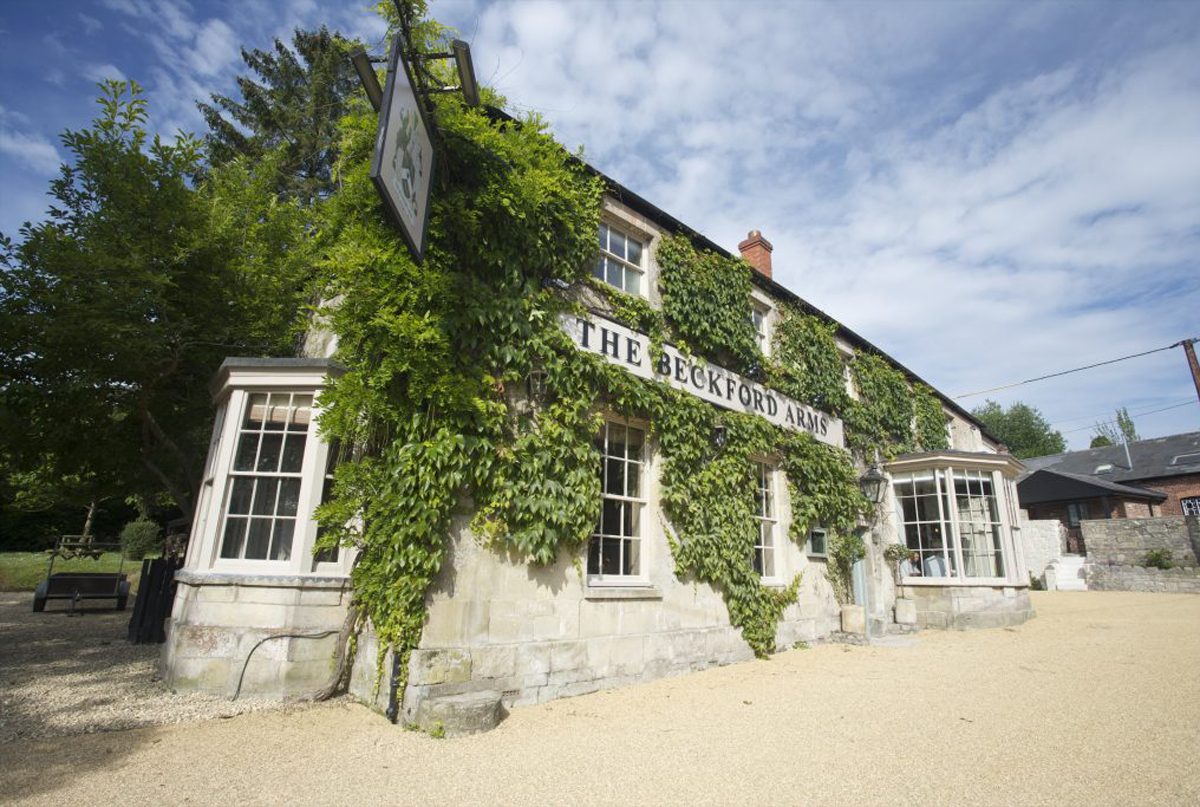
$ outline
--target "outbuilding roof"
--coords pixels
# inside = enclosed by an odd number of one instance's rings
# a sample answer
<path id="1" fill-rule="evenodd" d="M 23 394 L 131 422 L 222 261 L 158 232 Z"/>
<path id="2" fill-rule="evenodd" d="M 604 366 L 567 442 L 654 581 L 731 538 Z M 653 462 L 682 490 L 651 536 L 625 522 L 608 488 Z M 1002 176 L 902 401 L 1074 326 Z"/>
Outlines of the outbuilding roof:
<path id="1" fill-rule="evenodd" d="M 1049 502 L 1115 496 L 1161 502 L 1167 498 L 1166 494 L 1131 485 L 1127 485 L 1096 477 L 1045 469 L 1030 473 L 1018 482 L 1018 496 L 1022 507 Z"/>
<path id="2" fill-rule="evenodd" d="M 1124 446 L 1116 445 L 1027 459 L 1022 460 L 1030 474 L 1043 469 L 1101 479 L 1110 482 L 1128 483 L 1143 480 L 1191 474 L 1200 474 L 1200 432 L 1191 432 L 1128 443 L 1128 460 Z"/>

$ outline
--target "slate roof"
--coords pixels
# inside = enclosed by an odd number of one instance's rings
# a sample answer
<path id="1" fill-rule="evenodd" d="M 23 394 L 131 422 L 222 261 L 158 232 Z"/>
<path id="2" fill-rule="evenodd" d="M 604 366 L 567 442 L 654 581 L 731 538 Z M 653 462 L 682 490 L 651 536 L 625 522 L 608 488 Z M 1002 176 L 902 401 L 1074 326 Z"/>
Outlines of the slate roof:
<path id="1" fill-rule="evenodd" d="M 1101 477 L 1070 473 L 1049 469 L 1041 469 L 1025 475 L 1017 485 L 1021 506 L 1078 498 L 1089 498 L 1108 495 L 1116 495 L 1127 498 L 1150 499 L 1161 502 L 1167 498 L 1166 494 L 1131 485 L 1114 482 Z"/>
<path id="2" fill-rule="evenodd" d="M 1062 473 L 1082 476 L 1093 482 L 1100 480 L 1128 484 L 1143 480 L 1200 473 L 1200 431 L 1132 442 L 1128 444 L 1129 456 L 1132 461 L 1132 469 L 1127 468 L 1125 447 L 1117 445 L 1021 460 L 1028 470 L 1022 479 L 1039 470 L 1047 469 Z M 1098 472 L 1099 467 L 1111 464 L 1111 470 Z"/>

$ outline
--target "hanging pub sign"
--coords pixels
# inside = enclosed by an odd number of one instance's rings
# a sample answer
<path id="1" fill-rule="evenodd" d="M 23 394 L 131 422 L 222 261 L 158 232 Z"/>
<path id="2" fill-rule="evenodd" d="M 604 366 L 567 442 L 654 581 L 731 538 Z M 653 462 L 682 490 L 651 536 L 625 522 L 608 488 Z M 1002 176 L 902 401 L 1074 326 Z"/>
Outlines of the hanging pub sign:
<path id="1" fill-rule="evenodd" d="M 407 60 L 404 55 L 401 37 L 398 33 L 392 42 L 387 76 L 370 172 L 370 177 L 382 198 L 390 216 L 405 239 L 418 265 L 423 261 L 434 161 L 434 153 L 431 131 Z"/>
<path id="2" fill-rule="evenodd" d="M 839 447 L 843 447 L 843 425 L 840 419 L 805 405 L 753 381 L 695 356 L 688 356 L 672 346 L 664 345 L 662 355 L 657 362 L 651 356 L 650 337 L 601 316 L 584 317 L 565 314 L 560 321 L 579 349 L 595 353 L 641 378 L 656 380 L 729 410 L 758 415 L 780 427 L 807 432 L 820 442 Z"/>

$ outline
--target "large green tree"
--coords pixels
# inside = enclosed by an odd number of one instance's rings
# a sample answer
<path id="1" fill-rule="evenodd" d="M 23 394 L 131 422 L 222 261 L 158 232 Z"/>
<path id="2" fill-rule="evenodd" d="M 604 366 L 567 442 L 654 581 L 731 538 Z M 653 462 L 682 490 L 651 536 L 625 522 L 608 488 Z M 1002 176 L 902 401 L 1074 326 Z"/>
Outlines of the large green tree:
<path id="1" fill-rule="evenodd" d="M 188 516 L 198 490 L 212 414 L 207 384 L 225 355 L 276 355 L 290 351 L 294 323 L 304 298 L 308 262 L 306 213 L 298 204 L 277 202 L 272 183 L 282 154 L 268 152 L 253 167 L 240 158 L 211 173 L 203 187 L 192 187 L 201 154 L 199 141 L 181 132 L 172 143 L 146 133 L 147 109 L 136 83 L 108 82 L 102 86 L 101 111 L 89 128 L 64 133 L 61 140 L 72 158 L 49 188 L 54 201 L 44 222 L 22 227 L 20 244 L 0 234 L 0 401 L 3 405 L 0 446 L 13 496 L 44 506 L 47 500 L 77 504 L 138 495 L 148 500 L 164 492 Z"/>
<path id="2" fill-rule="evenodd" d="M 1065 442 L 1060 432 L 1053 430 L 1038 409 L 1022 402 L 1015 402 L 1006 409 L 995 401 L 987 400 L 984 404 L 972 410 L 972 415 L 985 425 L 989 433 L 999 439 L 1015 457 L 1022 459 L 1060 453 L 1066 450 Z"/>
<path id="3" fill-rule="evenodd" d="M 324 28 L 314 31 L 296 30 L 290 47 L 276 38 L 273 50 L 242 49 L 242 57 L 253 75 L 237 78 L 241 100 L 217 94 L 211 96 L 212 104 L 197 103 L 211 131 L 204 137 L 211 164 L 220 165 L 241 156 L 255 161 L 272 152 L 281 152 L 277 190 L 283 195 L 306 204 L 327 196 L 333 188 L 333 167 L 337 160 L 340 133 L 337 125 L 357 87 L 357 78 L 348 55 L 358 44 Z"/>

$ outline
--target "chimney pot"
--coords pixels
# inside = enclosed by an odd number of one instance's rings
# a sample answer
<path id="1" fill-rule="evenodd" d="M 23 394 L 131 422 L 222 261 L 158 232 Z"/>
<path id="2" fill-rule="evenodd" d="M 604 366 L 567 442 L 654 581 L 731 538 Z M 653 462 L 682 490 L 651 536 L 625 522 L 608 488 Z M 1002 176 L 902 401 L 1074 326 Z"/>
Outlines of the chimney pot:
<path id="1" fill-rule="evenodd" d="M 771 254 L 773 250 L 771 243 L 764 238 L 759 230 L 750 230 L 747 238 L 737 245 L 742 256 L 758 272 L 768 278 L 772 278 Z"/>

